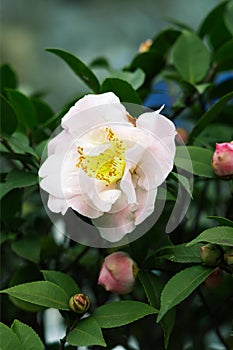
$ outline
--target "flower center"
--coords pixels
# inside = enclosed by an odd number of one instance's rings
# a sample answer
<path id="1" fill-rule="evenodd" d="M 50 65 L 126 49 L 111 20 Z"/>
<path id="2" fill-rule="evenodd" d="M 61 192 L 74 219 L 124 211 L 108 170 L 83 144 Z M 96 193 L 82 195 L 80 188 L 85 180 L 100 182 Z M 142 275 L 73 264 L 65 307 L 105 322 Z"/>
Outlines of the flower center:
<path id="1" fill-rule="evenodd" d="M 107 186 L 111 184 L 115 183 L 122 178 L 125 168 L 126 161 L 125 158 L 125 147 L 123 141 L 118 139 L 118 138 L 110 128 L 106 126 L 107 139 L 109 146 L 106 150 L 95 156 L 89 156 L 85 154 L 82 147 L 78 147 L 78 153 L 80 154 L 78 163 L 76 165 L 77 167 L 82 169 L 89 177 L 95 178 L 104 182 Z"/>

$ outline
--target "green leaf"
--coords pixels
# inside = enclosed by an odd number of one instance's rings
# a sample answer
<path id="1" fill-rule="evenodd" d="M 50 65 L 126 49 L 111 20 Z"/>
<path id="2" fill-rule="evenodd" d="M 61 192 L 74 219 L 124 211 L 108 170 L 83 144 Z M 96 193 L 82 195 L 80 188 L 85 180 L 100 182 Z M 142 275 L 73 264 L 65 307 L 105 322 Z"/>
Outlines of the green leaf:
<path id="1" fill-rule="evenodd" d="M 51 282 L 47 281 L 37 281 L 35 282 L 27 283 L 14 286 L 4 290 L 0 291 L 0 293 L 6 293 L 9 295 L 17 298 L 34 304 L 57 309 L 65 310 L 69 310 L 68 303 L 69 297 L 63 289 L 57 285 Z"/>
<path id="2" fill-rule="evenodd" d="M 68 296 L 70 297 L 75 294 L 80 293 L 80 290 L 75 281 L 68 275 L 59 271 L 55 271 L 43 270 L 40 272 L 42 272 L 45 279 L 46 280 L 54 283 L 61 287 L 63 289 L 64 289 Z"/>
<path id="3" fill-rule="evenodd" d="M 4 324 L 0 322 L 0 326 L 1 342 L 1 350 L 25 350 L 20 342 L 19 338 L 16 335 L 11 329 Z"/>
<path id="4" fill-rule="evenodd" d="M 194 175 L 203 176 L 203 177 L 212 178 L 215 176 L 212 167 L 211 163 L 213 152 L 208 149 L 200 147 L 194 146 L 187 146 L 186 149 L 189 153 L 189 154 L 192 164 L 192 171 Z M 175 165 L 179 168 L 186 170 L 189 170 L 186 168 L 191 166 L 188 163 L 190 160 L 189 161 L 184 153 L 183 155 L 183 146 L 178 146 L 176 150 L 175 163 Z"/>
<path id="5" fill-rule="evenodd" d="M 28 128 L 31 129 L 35 127 L 37 125 L 36 112 L 34 107 L 33 104 L 29 98 L 19 91 L 12 89 L 7 89 L 7 96 L 18 118 L 18 123 L 22 130 L 24 130 Z"/>
<path id="6" fill-rule="evenodd" d="M 225 226 L 233 227 L 233 221 L 230 220 L 224 217 L 216 216 L 208 216 L 209 219 L 212 219 L 217 221 L 220 225 Z"/>
<path id="7" fill-rule="evenodd" d="M 0 133 L 3 135 L 10 135 L 16 130 L 17 124 L 17 118 L 14 110 L 10 103 L 7 100 L 3 95 L 0 95 L 1 101 L 0 100 L 1 110 L 1 114 Z"/>
<path id="8" fill-rule="evenodd" d="M 25 237 L 13 242 L 11 245 L 12 250 L 18 255 L 26 259 L 35 263 L 39 263 L 40 259 L 40 243 L 38 237 L 33 236 Z"/>
<path id="9" fill-rule="evenodd" d="M 230 40 L 232 35 L 231 34 L 228 29 L 225 23 L 225 10 L 226 6 L 228 3 L 228 1 L 223 1 L 211 11 L 201 24 L 199 31 L 199 35 L 202 37 L 206 36 L 211 46 L 215 49 L 216 49 L 223 45 L 226 41 Z"/>
<path id="10" fill-rule="evenodd" d="M 146 80 L 150 81 L 150 80 L 160 72 L 163 67 L 165 63 L 165 61 L 163 53 L 158 49 L 150 51 L 146 52 L 140 53 L 133 59 L 129 68 L 130 70 L 134 70 L 138 68 L 142 69 L 145 72 L 146 76 Z"/>
<path id="11" fill-rule="evenodd" d="M 138 104 L 142 104 L 140 98 L 138 94 L 135 90 L 129 83 L 124 80 L 117 78 L 106 78 L 103 82 L 101 88 L 101 93 L 107 92 L 110 91 L 114 92 L 120 99 L 122 102 L 126 102 Z"/>
<path id="12" fill-rule="evenodd" d="M 160 307 L 160 296 L 165 282 L 159 277 L 155 275 L 151 272 L 140 270 L 138 276 L 139 280 L 143 287 L 149 302 L 151 306 L 158 308 Z M 174 325 L 175 319 L 175 309 L 171 309 L 163 318 L 161 321 L 161 325 L 163 328 L 164 332 L 165 344 L 165 348 L 167 349 L 169 342 L 170 335 Z"/>
<path id="13" fill-rule="evenodd" d="M 164 55 L 166 55 L 169 50 L 170 50 L 174 43 L 177 39 L 181 33 L 179 30 L 172 28 L 168 28 L 158 33 L 153 39 L 152 46 L 151 44 L 150 50 L 159 50 Z"/>
<path id="14" fill-rule="evenodd" d="M 22 344 L 23 349 L 28 350 L 43 350 L 44 348 L 43 344 L 36 332 L 29 326 L 15 319 L 11 327 L 11 328 L 16 335 L 19 339 L 21 344 Z"/>
<path id="15" fill-rule="evenodd" d="M 181 302 L 191 294 L 213 271 L 213 268 L 208 268 L 200 265 L 196 266 L 189 267 L 176 274 L 168 281 L 163 290 L 161 296 L 161 309 L 160 309 L 157 321 L 159 322 L 170 309 L 175 306 Z"/>
<path id="16" fill-rule="evenodd" d="M 27 153 L 34 156 L 38 162 L 39 159 L 37 154 L 32 147 L 29 146 L 29 138 L 24 134 L 20 132 L 15 132 L 11 137 L 7 138 L 7 140 L 10 144 L 15 152 L 22 153 L 22 154 Z M 33 157 L 32 159 L 34 160 Z"/>
<path id="17" fill-rule="evenodd" d="M 0 199 L 4 197 L 7 193 L 14 189 L 18 188 L 22 188 L 38 184 L 38 175 L 34 173 L 30 173 L 22 170 L 14 169 L 8 174 L 6 178 L 6 182 L 2 183 L 1 184 L 1 190 Z"/>
<path id="18" fill-rule="evenodd" d="M 116 72 L 111 74 L 109 78 L 118 78 L 127 82 L 136 90 L 144 83 L 145 78 L 145 74 L 143 70 L 139 68 L 132 72 L 126 71 L 122 71 Z"/>
<path id="19" fill-rule="evenodd" d="M 98 57 L 91 61 L 92 62 L 88 65 L 92 68 L 104 68 L 108 70 L 110 70 L 110 68 L 111 68 L 109 63 L 105 57 Z"/>
<path id="20" fill-rule="evenodd" d="M 92 315 L 99 324 L 101 328 L 107 328 L 118 327 L 127 324 L 131 323 L 147 315 L 156 314 L 158 310 L 144 303 L 136 301 L 118 301 L 103 305 L 97 308 Z"/>
<path id="21" fill-rule="evenodd" d="M 231 34 L 233 35 L 233 2 L 231 1 L 229 1 L 226 7 L 224 15 L 224 18 L 226 26 Z"/>
<path id="22" fill-rule="evenodd" d="M 86 66 L 83 62 L 73 55 L 68 52 L 59 49 L 51 48 L 45 50 L 56 55 L 65 61 L 75 74 L 89 87 L 96 93 L 100 92 L 99 91 L 100 87 L 97 77 L 95 75 L 88 66 Z"/>
<path id="23" fill-rule="evenodd" d="M 210 62 L 210 54 L 208 50 L 201 40 L 197 35 L 193 33 L 188 31 L 184 31 L 180 37 L 179 37 L 174 45 L 172 55 L 174 65 L 177 70 L 183 79 L 193 84 L 197 83 L 203 79 L 207 73 L 209 68 Z"/>
<path id="24" fill-rule="evenodd" d="M 46 103 L 38 98 L 33 97 L 31 100 L 34 106 L 36 113 L 38 122 L 42 123 L 45 122 L 51 118 L 54 114 L 54 113 L 51 107 Z"/>
<path id="25" fill-rule="evenodd" d="M 218 65 L 217 69 L 220 70 L 227 70 L 227 69 L 231 70 L 233 67 L 233 39 L 232 39 L 228 41 L 223 45 L 219 48 L 214 56 L 214 60 L 217 64 Z"/>
<path id="26" fill-rule="evenodd" d="M 67 338 L 66 338 L 68 343 L 75 346 L 88 346 L 95 345 L 106 346 L 106 344 L 103 337 L 101 329 L 99 325 L 93 317 L 89 317 L 79 321 L 77 325 L 72 331 L 68 333 Z"/>
<path id="27" fill-rule="evenodd" d="M 210 228 L 204 231 L 194 239 L 186 245 L 189 246 L 201 242 L 205 242 L 217 244 L 227 246 L 233 246 L 233 227 L 225 226 L 217 226 L 219 227 Z"/>
<path id="28" fill-rule="evenodd" d="M 0 74 L 1 92 L 4 93 L 4 88 L 13 88 L 13 89 L 17 88 L 18 80 L 15 72 L 12 67 L 8 64 L 3 64 L 0 69 Z"/>

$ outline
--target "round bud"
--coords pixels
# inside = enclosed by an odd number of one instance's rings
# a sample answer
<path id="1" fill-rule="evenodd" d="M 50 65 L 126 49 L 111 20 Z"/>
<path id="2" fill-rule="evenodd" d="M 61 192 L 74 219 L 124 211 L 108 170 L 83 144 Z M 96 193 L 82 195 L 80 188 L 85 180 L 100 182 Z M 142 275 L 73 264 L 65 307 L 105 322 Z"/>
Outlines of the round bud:
<path id="1" fill-rule="evenodd" d="M 84 313 L 89 310 L 91 303 L 89 296 L 82 294 L 76 294 L 72 296 L 69 301 L 69 308 L 73 311 L 77 313 Z"/>

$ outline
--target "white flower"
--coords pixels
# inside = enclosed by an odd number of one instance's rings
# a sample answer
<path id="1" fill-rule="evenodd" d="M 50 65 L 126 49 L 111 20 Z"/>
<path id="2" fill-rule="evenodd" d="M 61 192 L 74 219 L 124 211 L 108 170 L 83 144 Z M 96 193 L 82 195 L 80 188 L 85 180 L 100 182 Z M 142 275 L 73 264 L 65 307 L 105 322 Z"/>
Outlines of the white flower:
<path id="1" fill-rule="evenodd" d="M 69 207 L 75 211 L 91 219 L 93 223 L 98 229 L 102 237 L 111 242 L 115 242 L 120 240 L 153 213 L 158 186 L 162 184 L 173 167 L 175 152 L 175 128 L 173 123 L 159 113 L 160 111 L 144 113 L 136 119 L 131 118 L 124 107 L 112 92 L 96 95 L 87 95 L 77 102 L 63 118 L 61 123 L 63 130 L 48 143 L 48 156 L 38 172 L 41 178 L 40 187 L 49 193 L 48 206 L 52 212 L 65 214 Z"/>

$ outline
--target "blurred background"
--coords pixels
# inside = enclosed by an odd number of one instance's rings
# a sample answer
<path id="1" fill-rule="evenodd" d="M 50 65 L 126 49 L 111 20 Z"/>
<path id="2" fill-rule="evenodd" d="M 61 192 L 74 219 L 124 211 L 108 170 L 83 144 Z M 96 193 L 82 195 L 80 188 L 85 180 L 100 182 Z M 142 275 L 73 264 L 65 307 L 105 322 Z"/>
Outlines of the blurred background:
<path id="1" fill-rule="evenodd" d="M 152 37 L 162 29 L 171 25 L 170 20 L 186 23 L 186 24 L 196 29 L 204 17 L 221 0 L 175 0 L 120 0 L 116 1 L 102 0 L 17 0 L 2 0 L 1 13 L 1 63 L 10 63 L 18 74 L 21 90 L 26 93 L 45 92 L 45 98 L 57 112 L 70 99 L 75 98 L 88 91 L 84 84 L 78 79 L 60 59 L 43 49 L 54 47 L 69 51 L 88 64 L 97 57 L 105 56 L 116 71 L 128 64 L 134 56 L 141 42 Z M 104 77 L 104 72 L 99 69 L 94 72 L 100 77 Z"/>

